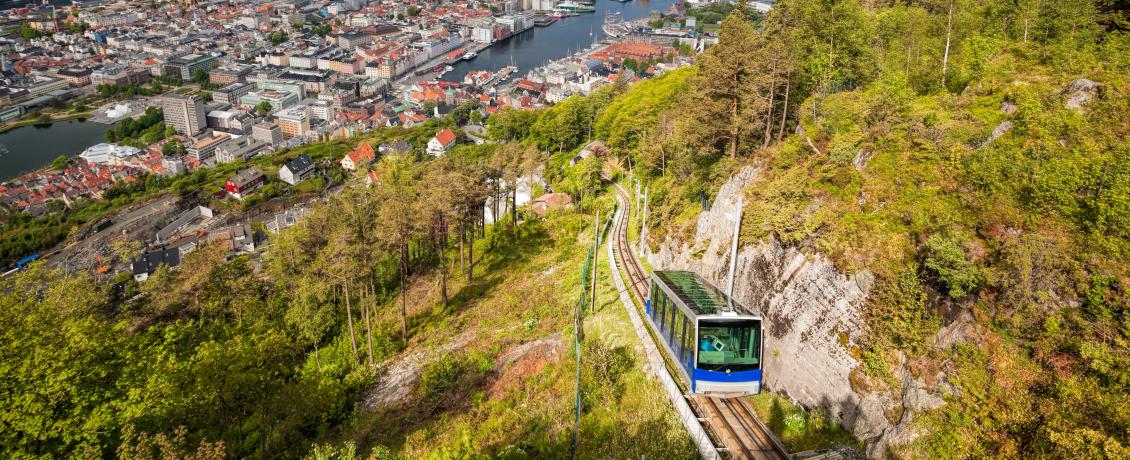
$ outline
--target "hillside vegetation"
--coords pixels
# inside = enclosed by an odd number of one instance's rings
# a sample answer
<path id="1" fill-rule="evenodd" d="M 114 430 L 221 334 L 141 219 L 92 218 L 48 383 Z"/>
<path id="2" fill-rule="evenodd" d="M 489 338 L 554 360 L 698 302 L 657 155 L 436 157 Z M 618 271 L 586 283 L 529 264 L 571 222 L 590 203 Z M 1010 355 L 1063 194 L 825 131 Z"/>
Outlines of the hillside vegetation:
<path id="1" fill-rule="evenodd" d="M 773 238 L 812 254 L 826 254 L 843 272 L 870 271 L 876 280 L 866 303 L 866 335 L 844 342 L 861 363 L 851 380 L 858 393 L 891 388 L 897 368 L 931 380 L 941 374 L 952 388 L 945 406 L 914 417 L 920 437 L 887 453 L 907 458 L 1127 458 L 1130 433 L 1130 331 L 1127 308 L 1130 207 L 1130 43 L 1125 2 L 1008 0 L 781 0 L 756 25 L 741 11 L 723 21 L 720 42 L 700 55 L 698 65 L 631 85 L 620 83 L 537 112 L 505 111 L 490 117 L 491 146 L 461 146 L 438 160 L 409 155 L 382 159 L 377 184 L 362 187 L 358 178 L 297 226 L 273 238 L 264 255 L 227 258 L 220 248 L 204 247 L 140 285 L 125 276 L 108 285 L 38 266 L 3 280 L 0 315 L 0 455 L 15 458 L 103 457 L 150 458 L 553 458 L 571 453 L 574 389 L 573 320 L 595 212 L 607 216 L 614 202 L 601 184 L 602 160 L 594 157 L 569 165 L 579 146 L 598 138 L 611 148 L 611 161 L 645 181 L 650 191 L 649 245 L 687 237 L 701 207 L 735 170 L 756 164 L 761 176 L 746 192 L 743 243 Z M 599 275 L 599 304 L 585 315 L 581 387 L 581 457 L 673 458 L 695 456 L 693 446 L 655 385 L 643 375 L 634 337 L 605 274 Z M 542 220 L 499 204 L 515 200 L 517 178 L 540 170 L 552 190 L 572 193 L 578 205 Z M 789 441 L 806 447 L 807 415 L 766 402 Z M 305 146 L 328 159 L 366 139 Z M 189 190 L 212 188 L 222 175 L 179 178 Z M 382 130 L 368 141 L 430 134 Z M 487 225 L 486 206 L 501 222 Z M 254 160 L 277 165 L 278 156 Z"/>
<path id="2" fill-rule="evenodd" d="M 734 14 L 723 23 L 720 43 L 701 54 L 699 66 L 641 83 L 603 104 L 604 96 L 562 103 L 542 117 L 569 117 L 572 112 L 595 112 L 597 132 L 652 190 L 651 244 L 690 237 L 700 206 L 729 174 L 749 164 L 760 167 L 760 178 L 747 190 L 742 241 L 751 244 L 769 238 L 829 257 L 845 272 L 870 271 L 877 279 L 866 306 L 867 332 L 850 350 L 862 362 L 851 380 L 857 392 L 881 391 L 895 384 L 893 369 L 905 365 L 914 376 L 932 379 L 941 371 L 953 389 L 946 406 L 914 419 L 921 437 L 889 453 L 914 458 L 1018 457 L 1125 458 L 1128 453 L 1130 364 L 1127 287 L 1130 250 L 1130 143 L 1130 38 L 1124 33 L 1126 5 L 1103 2 L 880 2 L 791 0 L 779 2 L 761 24 L 750 24 Z M 536 123 L 530 135 L 552 140 L 561 132 L 539 131 Z"/>
<path id="3" fill-rule="evenodd" d="M 382 179 L 368 188 L 357 180 L 295 227 L 272 237 L 264 255 L 228 258 L 219 246 L 205 246 L 187 255 L 177 269 L 161 268 L 140 286 L 126 274 L 106 285 L 85 274 L 67 275 L 39 264 L 4 281 L 0 305 L 0 404 L 0 452 L 8 458 L 372 458 L 563 457 L 572 452 L 577 385 L 573 319 L 585 285 L 580 273 L 593 242 L 593 215 L 566 208 L 541 220 L 523 212 L 501 213 L 504 219 L 490 226 L 484 219 L 485 204 L 511 200 L 513 177 L 540 164 L 533 152 L 516 144 L 459 147 L 440 160 L 420 161 L 415 154 L 386 158 L 375 166 Z M 579 452 L 582 456 L 689 458 L 696 452 L 662 393 L 654 392 L 635 351 L 638 343 L 606 273 L 598 277 L 598 305 L 584 305 Z M 594 194 L 583 201 L 583 209 L 610 216 L 611 198 Z M 599 181 L 572 173 L 575 184 Z M 375 140 L 402 133 L 394 130 L 375 133 Z"/>

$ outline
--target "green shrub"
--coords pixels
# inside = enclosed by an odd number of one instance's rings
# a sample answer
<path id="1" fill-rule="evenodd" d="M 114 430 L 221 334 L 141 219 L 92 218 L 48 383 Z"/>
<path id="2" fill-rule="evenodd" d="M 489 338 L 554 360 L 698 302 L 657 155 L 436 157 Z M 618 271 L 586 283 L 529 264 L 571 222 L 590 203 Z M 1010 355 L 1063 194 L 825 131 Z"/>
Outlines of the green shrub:
<path id="1" fill-rule="evenodd" d="M 984 276 L 982 271 L 966 258 L 963 242 L 951 236 L 936 235 L 929 237 L 924 248 L 925 252 L 925 266 L 935 274 L 949 296 L 954 297 L 960 297 L 972 292 L 984 282 Z"/>
<path id="2" fill-rule="evenodd" d="M 449 355 L 427 365 L 421 373 L 418 388 L 419 395 L 426 399 L 435 399 L 450 391 L 469 369 L 469 362 L 461 357 L 454 357 Z"/>

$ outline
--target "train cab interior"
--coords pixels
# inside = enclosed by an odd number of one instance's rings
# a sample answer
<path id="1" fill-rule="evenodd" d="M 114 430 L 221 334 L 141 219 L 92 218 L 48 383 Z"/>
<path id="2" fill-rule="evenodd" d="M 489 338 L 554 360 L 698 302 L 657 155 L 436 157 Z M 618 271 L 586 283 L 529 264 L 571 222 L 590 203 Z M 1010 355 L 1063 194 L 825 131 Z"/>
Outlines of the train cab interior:
<path id="1" fill-rule="evenodd" d="M 746 371 L 760 368 L 760 350 L 761 338 L 757 335 L 760 328 L 760 322 L 756 320 L 710 320 L 702 319 L 699 324 L 698 368 L 716 371 Z"/>

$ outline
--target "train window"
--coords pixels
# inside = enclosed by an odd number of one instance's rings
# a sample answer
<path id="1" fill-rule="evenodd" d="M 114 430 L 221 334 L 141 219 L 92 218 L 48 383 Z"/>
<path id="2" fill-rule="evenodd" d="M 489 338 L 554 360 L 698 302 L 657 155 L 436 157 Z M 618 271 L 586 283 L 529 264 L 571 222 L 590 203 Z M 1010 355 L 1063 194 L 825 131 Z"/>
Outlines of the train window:
<path id="1" fill-rule="evenodd" d="M 672 346 L 677 348 L 680 343 L 681 345 L 683 324 L 685 321 L 685 317 L 677 312 L 673 323 L 672 333 L 669 342 Z"/>
<path id="2" fill-rule="evenodd" d="M 690 321 L 682 321 L 682 329 L 680 343 L 681 344 L 679 358 L 680 362 L 685 362 L 688 354 L 690 351 L 690 342 L 692 338 L 689 329 Z"/>
<path id="3" fill-rule="evenodd" d="M 675 302 L 671 302 L 669 309 L 667 309 L 667 336 L 669 340 L 675 333 L 675 320 L 678 319 L 679 314 L 679 310 L 677 306 L 675 306 Z"/>
<path id="4" fill-rule="evenodd" d="M 746 371 L 760 369 L 761 324 L 759 320 L 701 320 L 699 324 L 698 368 L 713 371 Z"/>

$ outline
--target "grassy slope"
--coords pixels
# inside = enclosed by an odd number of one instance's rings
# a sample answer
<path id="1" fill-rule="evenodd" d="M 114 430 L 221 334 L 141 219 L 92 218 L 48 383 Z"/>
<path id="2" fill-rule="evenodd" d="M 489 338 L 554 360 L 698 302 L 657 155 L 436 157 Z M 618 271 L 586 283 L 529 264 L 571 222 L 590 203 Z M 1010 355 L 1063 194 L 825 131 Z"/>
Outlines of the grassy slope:
<path id="1" fill-rule="evenodd" d="M 362 453 L 378 445 L 409 457 L 446 457 L 475 452 L 491 454 L 521 450 L 532 457 L 557 457 L 569 454 L 572 436 L 575 369 L 571 344 L 573 307 L 580 292 L 580 269 L 592 239 L 591 216 L 569 213 L 527 223 L 510 236 L 499 235 L 493 250 L 485 239 L 475 248 L 487 254 L 477 263 L 475 282 L 467 285 L 463 276 L 453 275 L 449 287 L 453 300 L 446 309 L 439 304 L 437 292 L 429 287 L 425 299 L 414 306 L 413 339 L 401 356 L 444 344 L 469 331 L 475 335 L 465 347 L 424 365 L 423 375 L 405 402 L 372 412 L 360 408 L 338 438 L 357 442 Z M 598 282 L 598 308 L 585 319 L 584 380 L 586 407 L 582 420 L 580 452 L 582 457 L 676 458 L 693 455 L 693 446 L 664 398 L 642 371 L 637 340 L 617 299 L 602 256 Z M 541 353 L 531 353 L 509 365 L 498 359 L 520 344 L 545 340 Z M 397 324 L 391 308 L 383 322 Z"/>

